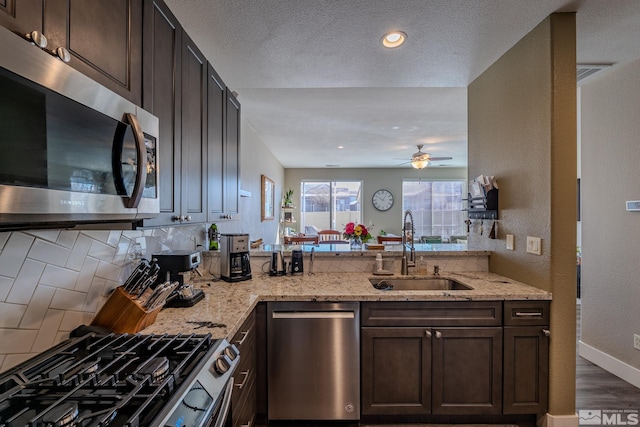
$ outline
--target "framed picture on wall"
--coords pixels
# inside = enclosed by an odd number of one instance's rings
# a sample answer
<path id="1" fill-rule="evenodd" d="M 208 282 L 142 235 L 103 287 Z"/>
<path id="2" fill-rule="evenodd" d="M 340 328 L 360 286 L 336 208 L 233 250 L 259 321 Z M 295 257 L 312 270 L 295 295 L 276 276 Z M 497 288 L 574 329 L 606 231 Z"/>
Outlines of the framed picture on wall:
<path id="1" fill-rule="evenodd" d="M 274 220 L 274 215 L 275 189 L 274 181 L 264 175 L 261 175 L 261 221 Z"/>

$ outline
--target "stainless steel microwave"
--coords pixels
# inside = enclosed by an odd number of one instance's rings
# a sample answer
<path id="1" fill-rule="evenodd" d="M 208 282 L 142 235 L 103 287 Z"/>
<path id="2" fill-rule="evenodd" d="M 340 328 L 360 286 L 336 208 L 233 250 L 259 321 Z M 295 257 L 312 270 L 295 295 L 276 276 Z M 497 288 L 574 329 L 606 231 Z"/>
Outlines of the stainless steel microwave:
<path id="1" fill-rule="evenodd" d="M 158 164 L 158 119 L 154 116 L 79 72 L 45 51 L 5 29 L 0 27 L 0 45 L 4 47 L 0 60 L 0 229 L 5 229 L 108 222 L 130 222 L 153 217 L 159 213 Z"/>

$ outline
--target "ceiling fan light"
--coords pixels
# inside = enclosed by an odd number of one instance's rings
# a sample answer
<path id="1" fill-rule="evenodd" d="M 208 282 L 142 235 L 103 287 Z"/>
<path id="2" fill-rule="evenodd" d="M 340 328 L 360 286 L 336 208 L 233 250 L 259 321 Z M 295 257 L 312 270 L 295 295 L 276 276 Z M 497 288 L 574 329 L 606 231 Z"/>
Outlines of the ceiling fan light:
<path id="1" fill-rule="evenodd" d="M 411 160 L 411 166 L 415 168 L 416 169 L 422 169 L 429 165 L 429 160 L 422 157 L 416 157 Z"/>

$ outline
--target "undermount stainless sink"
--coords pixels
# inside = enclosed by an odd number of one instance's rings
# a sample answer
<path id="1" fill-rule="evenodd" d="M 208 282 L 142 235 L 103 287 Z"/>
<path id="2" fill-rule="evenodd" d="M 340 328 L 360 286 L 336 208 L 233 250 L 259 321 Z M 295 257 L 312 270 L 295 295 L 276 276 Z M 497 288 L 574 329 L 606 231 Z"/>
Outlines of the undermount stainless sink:
<path id="1" fill-rule="evenodd" d="M 452 279 L 436 277 L 408 277 L 406 278 L 390 278 L 386 279 L 382 278 L 371 278 L 369 279 L 374 288 L 381 290 L 397 291 L 408 290 L 472 290 L 473 288 L 469 286 Z"/>

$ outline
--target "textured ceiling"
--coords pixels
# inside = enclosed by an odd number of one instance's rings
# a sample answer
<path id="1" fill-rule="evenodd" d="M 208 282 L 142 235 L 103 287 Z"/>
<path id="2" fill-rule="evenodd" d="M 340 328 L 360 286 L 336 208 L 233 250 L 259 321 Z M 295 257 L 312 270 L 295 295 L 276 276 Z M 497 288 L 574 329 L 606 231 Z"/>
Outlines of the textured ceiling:
<path id="1" fill-rule="evenodd" d="M 466 167 L 466 86 L 550 14 L 557 11 L 577 11 L 578 63 L 620 64 L 640 57 L 640 1 L 634 0 L 404 0 L 395 2 L 382 0 L 165 0 L 170 8 L 228 85 L 239 94 L 243 114 L 258 135 L 285 167 L 398 167 L 422 144 L 434 156 L 452 156 L 452 160 L 433 163 L 456 167 Z M 402 30 L 409 35 L 404 47 L 389 50 L 381 47 L 380 38 L 389 30 Z"/>

